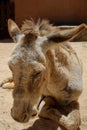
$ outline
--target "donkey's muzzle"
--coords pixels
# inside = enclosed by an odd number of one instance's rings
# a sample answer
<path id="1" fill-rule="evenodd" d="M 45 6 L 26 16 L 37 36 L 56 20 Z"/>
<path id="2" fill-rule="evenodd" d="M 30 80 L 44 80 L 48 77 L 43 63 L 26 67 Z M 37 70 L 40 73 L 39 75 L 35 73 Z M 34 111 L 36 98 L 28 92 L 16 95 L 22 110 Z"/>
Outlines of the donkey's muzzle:
<path id="1" fill-rule="evenodd" d="M 18 122 L 23 123 L 29 122 L 27 121 L 30 119 L 30 115 L 28 113 L 24 112 L 22 113 L 14 111 L 13 107 L 11 110 L 11 114 L 12 118 Z M 20 111 L 20 110 L 19 109 L 19 111 Z"/>

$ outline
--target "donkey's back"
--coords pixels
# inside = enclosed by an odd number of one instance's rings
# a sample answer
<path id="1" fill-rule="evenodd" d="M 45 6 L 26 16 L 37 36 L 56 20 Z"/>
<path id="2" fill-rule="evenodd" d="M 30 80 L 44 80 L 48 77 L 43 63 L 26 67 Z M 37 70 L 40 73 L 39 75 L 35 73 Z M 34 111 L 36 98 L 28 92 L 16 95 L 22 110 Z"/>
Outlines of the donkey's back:
<path id="1" fill-rule="evenodd" d="M 81 64 L 79 59 L 77 55 L 70 45 L 67 42 L 66 44 L 62 44 L 55 49 L 51 49 L 51 50 L 47 52 L 47 68 L 49 72 L 48 77 L 48 83 L 46 88 L 44 92 L 44 95 L 48 95 L 54 97 L 58 102 L 59 103 L 66 104 L 78 99 L 82 91 L 82 75 Z"/>

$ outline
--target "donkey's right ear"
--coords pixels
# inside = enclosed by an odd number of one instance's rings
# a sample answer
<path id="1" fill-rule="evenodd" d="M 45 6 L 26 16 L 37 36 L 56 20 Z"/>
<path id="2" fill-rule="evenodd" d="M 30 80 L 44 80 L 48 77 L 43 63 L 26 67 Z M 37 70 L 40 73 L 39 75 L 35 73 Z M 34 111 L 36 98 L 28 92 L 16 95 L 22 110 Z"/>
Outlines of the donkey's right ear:
<path id="1" fill-rule="evenodd" d="M 8 31 L 10 35 L 13 40 L 13 41 L 17 43 L 19 40 L 19 38 L 21 34 L 21 32 L 19 28 L 15 22 L 13 20 L 9 19 L 8 20 Z"/>

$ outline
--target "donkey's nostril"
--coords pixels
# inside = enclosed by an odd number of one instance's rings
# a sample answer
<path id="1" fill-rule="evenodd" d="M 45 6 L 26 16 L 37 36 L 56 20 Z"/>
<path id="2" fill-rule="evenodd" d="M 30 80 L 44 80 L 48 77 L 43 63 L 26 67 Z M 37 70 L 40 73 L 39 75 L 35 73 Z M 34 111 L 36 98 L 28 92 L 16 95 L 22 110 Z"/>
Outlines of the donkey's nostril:
<path id="1" fill-rule="evenodd" d="M 29 119 L 29 117 L 27 113 L 25 113 L 23 117 L 23 122 L 27 122 Z"/>

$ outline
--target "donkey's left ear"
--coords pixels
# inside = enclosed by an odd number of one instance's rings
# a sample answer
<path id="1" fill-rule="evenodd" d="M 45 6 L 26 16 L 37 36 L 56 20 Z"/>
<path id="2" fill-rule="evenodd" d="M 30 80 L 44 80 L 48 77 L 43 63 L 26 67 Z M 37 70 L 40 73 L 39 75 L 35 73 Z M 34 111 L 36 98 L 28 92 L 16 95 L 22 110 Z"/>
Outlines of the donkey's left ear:
<path id="1" fill-rule="evenodd" d="M 8 19 L 8 29 L 9 33 L 12 38 L 14 42 L 18 42 L 20 35 L 22 35 L 20 30 L 16 23 L 12 20 L 10 19 Z"/>
<path id="2" fill-rule="evenodd" d="M 86 25 L 84 24 L 82 24 L 74 28 L 67 30 L 61 30 L 52 35 L 48 37 L 48 41 L 57 42 L 61 43 L 60 42 L 68 41 L 72 38 L 78 35 L 80 35 L 78 34 L 86 28 Z"/>
<path id="3" fill-rule="evenodd" d="M 46 51 L 49 49 L 53 48 L 51 47 L 56 47 L 58 44 L 64 42 L 72 40 L 70 39 L 72 38 L 80 34 L 78 33 L 80 32 L 87 27 L 86 26 L 85 24 L 82 24 L 72 29 L 67 30 L 63 31 L 65 30 L 58 30 L 58 32 L 55 32 L 55 33 L 48 36 L 47 37 L 47 42 L 43 43 L 45 44 L 43 45 Z"/>

